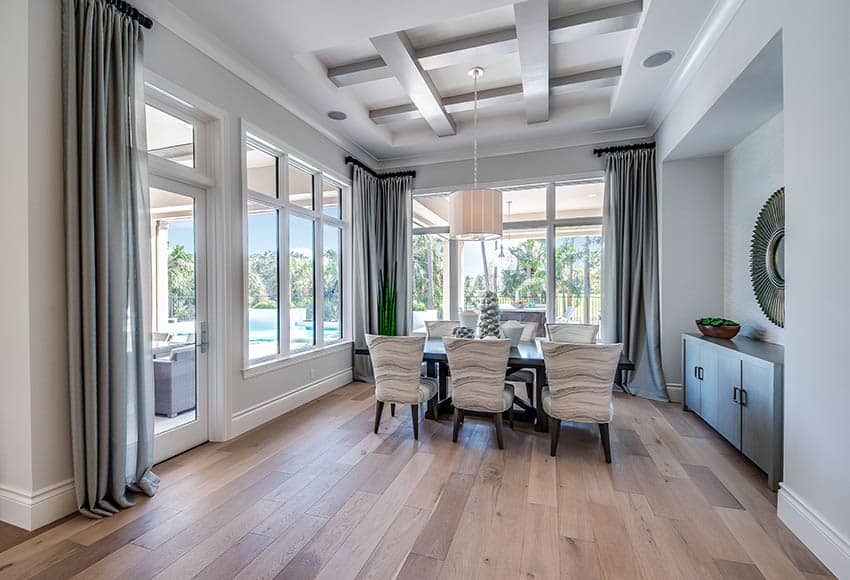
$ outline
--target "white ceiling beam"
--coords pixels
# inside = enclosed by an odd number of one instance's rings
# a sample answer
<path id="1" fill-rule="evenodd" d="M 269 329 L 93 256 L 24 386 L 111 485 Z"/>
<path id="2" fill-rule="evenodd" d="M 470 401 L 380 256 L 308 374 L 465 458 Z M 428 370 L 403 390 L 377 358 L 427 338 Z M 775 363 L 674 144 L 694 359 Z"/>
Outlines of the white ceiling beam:
<path id="1" fill-rule="evenodd" d="M 595 35 L 633 29 L 637 27 L 642 8 L 642 0 L 637 0 L 556 19 L 549 21 L 549 40 L 551 44 L 560 44 Z M 518 51 L 516 31 L 512 28 L 468 37 L 416 50 L 415 54 L 424 70 L 433 70 L 459 64 L 472 62 L 483 56 L 514 53 Z M 379 57 L 328 68 L 328 78 L 340 87 L 392 77 L 392 72 L 383 60 Z"/>
<path id="2" fill-rule="evenodd" d="M 643 0 L 636 0 L 620 4 L 601 8 L 555 19 L 549 22 L 550 34 L 550 42 L 555 45 L 573 41 L 591 36 L 604 34 L 637 28 L 643 7 Z"/>
<path id="3" fill-rule="evenodd" d="M 517 38 L 518 44 L 523 92 L 527 121 L 530 124 L 548 121 L 549 115 L 549 52 L 550 48 L 549 33 L 548 0 L 527 0 L 514 5 Z"/>
<path id="4" fill-rule="evenodd" d="M 556 78 L 550 81 L 550 94 L 557 95 L 582 90 L 612 86 L 616 85 L 621 75 L 621 67 L 609 68 Z M 407 104 L 373 110 L 369 113 L 371 120 L 377 124 L 386 124 L 421 118 L 421 115 L 413 104 Z M 479 91 L 479 107 L 485 107 L 505 103 L 519 101 L 523 96 L 523 86 L 519 84 Z M 449 114 L 472 110 L 475 95 L 471 92 L 441 99 L 442 105 Z"/>
<path id="5" fill-rule="evenodd" d="M 454 135 L 456 131 L 454 122 L 443 107 L 440 96 L 430 77 L 422 68 L 415 56 L 413 47 L 405 32 L 384 35 L 372 38 L 371 42 L 418 110 L 439 137 Z"/>

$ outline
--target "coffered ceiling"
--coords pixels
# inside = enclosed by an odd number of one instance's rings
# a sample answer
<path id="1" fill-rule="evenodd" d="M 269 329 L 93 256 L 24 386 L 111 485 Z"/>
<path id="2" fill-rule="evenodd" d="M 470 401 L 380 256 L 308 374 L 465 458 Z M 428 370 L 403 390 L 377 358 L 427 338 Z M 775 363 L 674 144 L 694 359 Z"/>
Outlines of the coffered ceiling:
<path id="1" fill-rule="evenodd" d="M 467 72 L 472 65 L 486 69 L 480 84 L 480 139 L 482 156 L 650 135 L 648 120 L 714 7 L 715 0 L 530 0 L 514 3 L 503 0 L 286 0 L 256 0 L 235 5 L 227 0 L 162 0 L 151 5 L 153 16 L 169 27 L 168 14 L 178 13 L 205 33 L 236 62 L 247 64 L 253 75 L 277 86 L 295 112 L 328 134 L 357 145 L 372 157 L 370 161 L 385 167 L 470 157 L 473 82 Z M 659 68 L 641 66 L 646 57 L 662 49 L 674 52 L 672 60 Z M 326 117 L 329 111 L 343 111 L 349 118 L 337 122 Z"/>

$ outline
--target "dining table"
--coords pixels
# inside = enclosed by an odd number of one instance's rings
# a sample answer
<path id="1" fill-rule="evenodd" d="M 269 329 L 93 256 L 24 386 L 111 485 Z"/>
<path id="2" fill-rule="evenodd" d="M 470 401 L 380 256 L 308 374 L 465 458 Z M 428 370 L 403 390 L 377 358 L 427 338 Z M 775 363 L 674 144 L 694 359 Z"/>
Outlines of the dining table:
<path id="1" fill-rule="evenodd" d="M 542 390 L 547 384 L 545 360 L 539 342 L 546 339 L 536 339 L 532 341 L 524 341 L 511 348 L 505 373 L 526 369 L 535 371 L 536 376 L 534 401 L 525 402 L 520 398 L 515 399 L 516 404 L 522 408 L 521 412 L 515 415 L 515 419 L 533 422 L 535 431 L 544 432 L 548 430 L 548 421 L 542 406 Z M 448 391 L 448 379 L 450 372 L 444 344 L 442 338 L 427 338 L 423 352 L 423 361 L 426 365 L 427 376 L 435 379 L 438 383 L 437 406 L 430 410 L 426 416 L 435 419 L 443 412 L 451 411 L 451 397 Z M 628 373 L 636 368 L 634 362 L 623 352 L 619 359 L 615 380 L 615 384 L 628 394 L 632 394 L 628 385 Z M 357 348 L 355 353 L 369 355 L 368 348 Z"/>

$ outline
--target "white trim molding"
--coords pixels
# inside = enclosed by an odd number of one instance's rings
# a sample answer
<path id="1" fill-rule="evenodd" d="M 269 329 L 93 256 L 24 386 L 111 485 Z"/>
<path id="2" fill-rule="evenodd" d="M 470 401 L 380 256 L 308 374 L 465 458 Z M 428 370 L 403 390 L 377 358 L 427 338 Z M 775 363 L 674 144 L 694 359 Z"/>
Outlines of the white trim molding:
<path id="1" fill-rule="evenodd" d="M 681 403 L 683 390 L 681 384 L 675 384 L 667 383 L 666 386 L 668 396 L 671 403 Z"/>
<path id="2" fill-rule="evenodd" d="M 75 487 L 73 479 L 68 479 L 30 492 L 10 486 L 0 484 L 0 520 L 30 531 L 41 527 L 77 511 Z"/>
<path id="3" fill-rule="evenodd" d="M 282 415 L 352 382 L 353 378 L 352 368 L 347 368 L 318 381 L 313 382 L 248 408 L 233 415 L 231 425 L 231 436 L 235 437 L 264 424 Z"/>
<path id="4" fill-rule="evenodd" d="M 850 578 L 850 540 L 833 527 L 824 517 L 784 483 L 782 483 L 778 496 L 777 512 L 780 519 L 824 564 L 837 578 Z"/>

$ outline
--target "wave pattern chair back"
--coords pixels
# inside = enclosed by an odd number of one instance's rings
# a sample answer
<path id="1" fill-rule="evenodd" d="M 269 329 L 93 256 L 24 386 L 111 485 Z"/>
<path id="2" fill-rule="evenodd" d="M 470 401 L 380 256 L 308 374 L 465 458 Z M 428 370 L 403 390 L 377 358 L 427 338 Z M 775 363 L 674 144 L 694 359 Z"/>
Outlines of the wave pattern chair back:
<path id="1" fill-rule="evenodd" d="M 443 338 L 451 373 L 453 390 L 452 395 L 453 402 L 458 408 L 484 412 L 501 412 L 505 410 L 504 393 L 505 374 L 511 346 L 511 340 L 484 340 Z"/>
<path id="2" fill-rule="evenodd" d="M 541 346 L 544 356 L 551 397 L 547 413 L 559 419 L 582 422 L 601 423 L 610 422 L 613 416 L 612 387 L 622 349 L 622 344 L 600 345 L 589 345 L 542 342 Z"/>
<path id="3" fill-rule="evenodd" d="M 546 325 L 548 337 L 550 341 L 562 343 L 583 344 L 594 344 L 597 338 L 599 326 L 594 324 L 556 323 L 551 323 Z"/>
<path id="4" fill-rule="evenodd" d="M 460 321 L 452 320 L 444 320 L 442 321 L 427 321 L 425 322 L 427 337 L 430 338 L 452 337 L 452 332 L 455 328 L 461 326 Z"/>
<path id="5" fill-rule="evenodd" d="M 419 403 L 419 379 L 425 341 L 425 337 L 419 336 L 392 336 L 366 335 L 367 344 L 370 352 L 375 380 L 376 394 L 376 400 L 381 401 L 415 404 Z"/>

